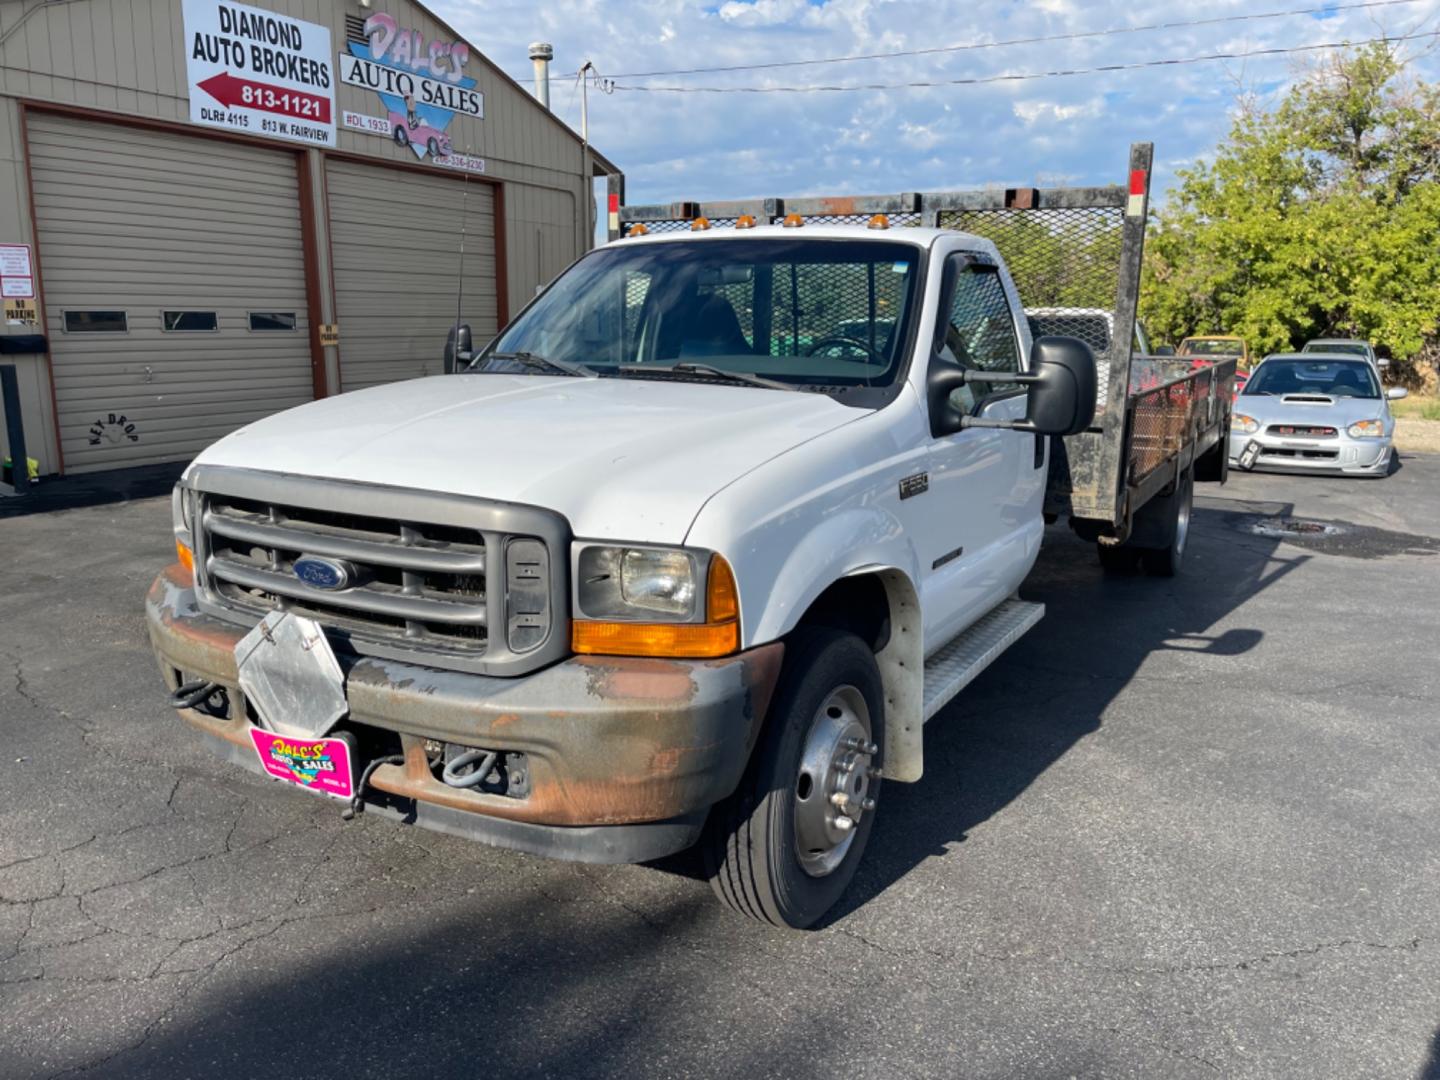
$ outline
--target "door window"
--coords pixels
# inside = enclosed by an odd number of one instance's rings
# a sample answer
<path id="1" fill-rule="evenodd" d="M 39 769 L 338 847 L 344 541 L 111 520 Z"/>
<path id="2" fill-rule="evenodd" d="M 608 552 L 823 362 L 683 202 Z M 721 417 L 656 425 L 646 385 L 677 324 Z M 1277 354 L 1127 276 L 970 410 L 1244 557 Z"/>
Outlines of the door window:
<path id="1" fill-rule="evenodd" d="M 1020 372 L 1020 354 L 1014 318 L 1000 275 L 992 268 L 969 264 L 959 268 L 954 295 L 939 354 L 964 368 L 998 372 Z M 1022 390 L 1019 383 L 986 383 L 962 386 L 952 393 L 952 405 L 966 412 L 973 412 L 988 399 Z"/>

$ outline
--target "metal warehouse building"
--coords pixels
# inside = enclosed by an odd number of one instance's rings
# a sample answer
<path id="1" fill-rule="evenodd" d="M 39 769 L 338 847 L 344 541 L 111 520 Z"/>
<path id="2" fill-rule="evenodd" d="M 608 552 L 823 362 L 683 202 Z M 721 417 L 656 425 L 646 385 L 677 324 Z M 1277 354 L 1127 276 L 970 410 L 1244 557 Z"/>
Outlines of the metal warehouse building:
<path id="1" fill-rule="evenodd" d="M 407 0 L 277 0 L 263 8 L 224 0 L 19 0 L 0 4 L 0 284 L 5 314 L 0 361 L 18 364 L 27 441 L 44 474 L 72 473 L 187 459 L 214 439 L 256 418 L 324 395 L 440 371 L 445 334 L 459 312 L 483 341 L 590 244 L 590 174 L 616 173 L 540 102 L 424 8 Z"/>

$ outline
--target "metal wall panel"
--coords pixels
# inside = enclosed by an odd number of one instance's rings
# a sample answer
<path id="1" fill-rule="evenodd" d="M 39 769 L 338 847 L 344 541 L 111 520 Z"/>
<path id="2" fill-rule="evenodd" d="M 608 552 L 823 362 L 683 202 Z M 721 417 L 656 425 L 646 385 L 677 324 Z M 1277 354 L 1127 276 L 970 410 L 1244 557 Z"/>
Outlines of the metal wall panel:
<path id="1" fill-rule="evenodd" d="M 473 327 L 477 348 L 497 332 L 495 197 L 492 185 L 482 182 L 329 158 L 326 163 L 337 320 L 340 330 L 340 376 L 343 391 L 442 372 L 444 337 L 458 314 Z M 463 280 L 460 272 L 463 219 Z"/>
<path id="2" fill-rule="evenodd" d="M 294 153 L 34 112 L 28 122 L 36 221 L 63 451 L 68 472 L 77 472 L 185 459 L 240 425 L 312 398 L 312 376 Z M 121 334 L 67 331 L 66 311 L 115 310 L 127 312 L 128 329 Z M 163 310 L 216 312 L 218 331 L 167 333 L 162 327 Z M 295 330 L 251 331 L 251 312 L 295 313 Z"/>

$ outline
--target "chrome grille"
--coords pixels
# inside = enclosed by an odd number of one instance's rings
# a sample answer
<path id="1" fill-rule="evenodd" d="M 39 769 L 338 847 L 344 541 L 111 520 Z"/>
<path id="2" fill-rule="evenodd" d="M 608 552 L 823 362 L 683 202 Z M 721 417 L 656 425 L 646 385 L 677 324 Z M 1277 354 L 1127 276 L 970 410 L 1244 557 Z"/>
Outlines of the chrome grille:
<path id="1" fill-rule="evenodd" d="M 568 533 L 558 516 L 536 509 L 439 495 L 228 470 L 197 470 L 197 575 L 202 607 L 235 622 L 252 623 L 278 607 L 315 619 L 352 652 L 421 660 L 434 666 L 498 674 L 523 673 L 562 655 L 567 645 L 563 580 Z M 334 590 L 312 585 L 296 574 L 296 562 L 304 555 L 343 563 L 349 580 Z M 395 517 L 354 511 L 394 510 Z"/>
<path id="2" fill-rule="evenodd" d="M 285 606 L 352 629 L 371 629 L 413 640 L 435 639 L 449 649 L 484 650 L 488 617 L 485 588 L 486 552 L 483 534 L 445 527 L 323 512 L 305 508 L 212 495 L 203 500 L 202 523 L 206 538 L 206 571 L 219 595 L 241 606 L 263 609 Z M 327 556 L 352 564 L 359 574 L 355 586 L 334 592 L 310 586 L 294 575 L 294 562 L 302 555 Z"/>

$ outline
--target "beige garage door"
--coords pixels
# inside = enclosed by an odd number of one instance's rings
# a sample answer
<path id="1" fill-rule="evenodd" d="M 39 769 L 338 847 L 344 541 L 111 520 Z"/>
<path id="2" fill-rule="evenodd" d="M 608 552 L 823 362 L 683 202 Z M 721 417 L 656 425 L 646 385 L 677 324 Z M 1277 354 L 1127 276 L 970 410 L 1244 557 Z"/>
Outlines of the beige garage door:
<path id="1" fill-rule="evenodd" d="M 311 399 L 313 394 L 295 156 L 219 141 L 44 114 L 32 114 L 28 125 L 39 246 L 65 468 L 74 472 L 188 459 L 210 442 L 254 419 Z"/>
<path id="2" fill-rule="evenodd" d="M 326 164 L 337 319 L 340 330 L 341 383 L 344 391 L 441 372 L 445 337 L 457 318 L 457 297 L 462 318 L 473 327 L 477 348 L 497 331 L 495 199 L 491 185 L 454 176 L 380 167 L 331 158 Z M 462 219 L 464 223 L 463 290 L 461 279 Z"/>

